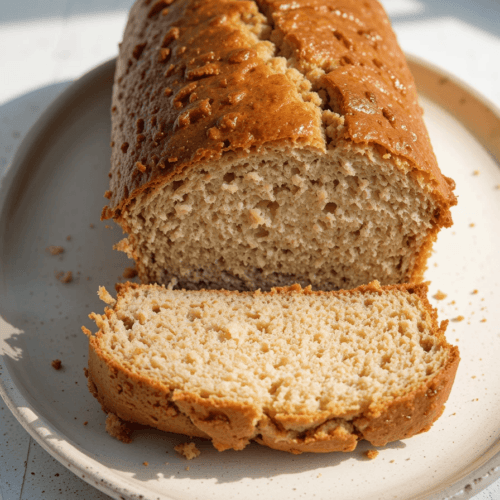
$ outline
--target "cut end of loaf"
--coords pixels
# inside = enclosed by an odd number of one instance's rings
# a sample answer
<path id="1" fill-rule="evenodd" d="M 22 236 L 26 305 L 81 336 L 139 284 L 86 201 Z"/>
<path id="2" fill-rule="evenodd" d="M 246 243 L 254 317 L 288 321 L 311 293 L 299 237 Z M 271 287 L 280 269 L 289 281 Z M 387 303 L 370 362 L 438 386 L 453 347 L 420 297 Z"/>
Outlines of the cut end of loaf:
<path id="1" fill-rule="evenodd" d="M 274 289 L 269 293 L 244 293 L 221 291 L 172 291 L 159 286 L 119 285 L 117 303 L 104 315 L 94 315 L 100 330 L 90 340 L 89 373 L 102 405 L 121 418 L 171 431 L 211 438 L 217 449 L 241 449 L 252 439 L 273 448 L 294 452 L 351 451 L 360 439 L 367 439 L 377 446 L 427 430 L 441 412 L 450 390 L 458 362 L 458 350 L 446 343 L 444 332 L 437 324 L 435 312 L 426 301 L 426 285 L 383 287 L 373 283 L 349 292 L 315 292 L 298 286 Z"/>
<path id="2" fill-rule="evenodd" d="M 427 255 L 438 228 L 434 215 L 437 208 L 431 194 L 424 191 L 407 169 L 406 174 L 395 168 L 394 161 L 369 148 L 344 144 L 328 151 L 327 155 L 319 156 L 313 152 L 284 149 L 267 150 L 259 155 L 243 158 L 229 154 L 216 164 L 189 170 L 151 193 L 138 196 L 136 201 L 122 216 L 121 221 L 131 234 L 125 249 L 136 261 L 142 282 L 168 283 L 175 276 L 180 287 L 188 289 L 269 290 L 273 286 L 286 286 L 296 283 L 324 290 L 347 289 L 368 283 L 376 277 L 384 285 L 421 279 Z"/>

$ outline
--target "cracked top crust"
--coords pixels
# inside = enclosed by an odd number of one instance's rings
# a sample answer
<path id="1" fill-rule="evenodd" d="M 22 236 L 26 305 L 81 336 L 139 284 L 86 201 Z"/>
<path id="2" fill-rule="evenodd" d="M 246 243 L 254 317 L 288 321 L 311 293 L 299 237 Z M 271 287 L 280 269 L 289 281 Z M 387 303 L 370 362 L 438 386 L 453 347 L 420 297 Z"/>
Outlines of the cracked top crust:
<path id="1" fill-rule="evenodd" d="M 166 182 L 186 167 L 221 157 L 224 152 L 250 153 L 265 145 L 276 144 L 294 148 L 311 148 L 320 154 L 340 140 L 377 145 L 390 153 L 410 162 L 413 172 L 439 200 L 444 212 L 457 202 L 452 192 L 455 183 L 440 173 L 423 121 L 413 80 L 385 13 L 377 1 L 319 0 L 301 0 L 291 3 L 280 0 L 239 1 L 235 0 L 138 0 L 132 9 L 121 46 L 116 70 L 112 110 L 112 158 L 110 202 L 103 212 L 103 218 L 116 217 L 139 192 Z M 326 137 L 321 114 L 333 111 L 345 117 L 343 136 L 332 139 Z"/>
<path id="2" fill-rule="evenodd" d="M 425 180 L 432 183 L 436 191 L 445 201 L 453 199 L 454 181 L 442 176 L 436 161 L 418 102 L 414 80 L 384 10 L 376 0 L 365 1 L 339 0 L 328 2 L 321 0 L 301 0 L 291 3 L 281 0 L 257 0 L 262 9 L 273 19 L 275 39 L 280 41 L 281 49 L 304 74 L 319 69 L 322 75 L 315 86 L 328 91 L 330 108 L 345 117 L 345 126 L 344 138 L 357 143 L 374 143 L 384 147 L 391 153 L 409 160 L 424 174 Z"/>

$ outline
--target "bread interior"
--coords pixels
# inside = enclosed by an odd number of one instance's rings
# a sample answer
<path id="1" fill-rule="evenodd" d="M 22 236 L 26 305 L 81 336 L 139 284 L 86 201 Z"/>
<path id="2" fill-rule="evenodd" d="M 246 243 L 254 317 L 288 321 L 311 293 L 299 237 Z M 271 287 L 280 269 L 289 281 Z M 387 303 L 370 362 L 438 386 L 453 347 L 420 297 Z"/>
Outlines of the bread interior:
<path id="1" fill-rule="evenodd" d="M 152 383 L 159 382 L 173 390 L 180 389 L 204 398 L 213 397 L 262 408 L 265 414 L 307 414 L 326 412 L 327 417 L 348 418 L 359 414 L 372 404 L 384 403 L 420 387 L 446 364 L 449 354 L 444 336 L 438 332 L 434 320 L 420 297 L 398 289 L 383 293 L 376 292 L 343 294 L 311 294 L 290 292 L 278 294 L 174 291 L 155 286 L 129 289 L 119 297 L 113 313 L 103 316 L 98 341 L 103 353 L 133 374 L 145 377 Z"/>
<path id="2" fill-rule="evenodd" d="M 314 151 L 281 147 L 269 148 L 248 156 L 228 152 L 221 160 L 187 170 L 153 192 L 140 195 L 122 215 L 133 236 L 129 240 L 143 281 L 167 283 L 175 276 L 181 287 L 188 289 L 204 288 L 235 290 L 268 290 L 273 286 L 283 286 L 295 283 L 324 290 L 349 289 L 376 279 L 384 285 L 409 281 L 417 258 L 433 227 L 432 220 L 436 203 L 400 161 L 370 147 L 337 142 L 324 155 Z M 340 125 L 332 112 L 328 132 Z"/>

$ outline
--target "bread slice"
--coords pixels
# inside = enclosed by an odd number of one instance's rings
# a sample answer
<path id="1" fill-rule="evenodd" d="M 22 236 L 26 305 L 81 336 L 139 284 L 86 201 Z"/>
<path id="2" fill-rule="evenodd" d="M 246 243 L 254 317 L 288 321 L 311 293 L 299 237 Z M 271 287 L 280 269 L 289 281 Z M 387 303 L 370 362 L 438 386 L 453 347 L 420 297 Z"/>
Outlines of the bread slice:
<path id="1" fill-rule="evenodd" d="M 283 1 L 189 0 L 164 1 L 138 0 L 132 8 L 117 63 L 112 106 L 112 164 L 108 206 L 103 211 L 103 218 L 114 218 L 129 235 L 118 247 L 135 259 L 141 282 L 168 283 L 175 276 L 183 289 L 220 288 L 231 290 L 256 290 L 299 283 L 323 290 L 355 287 L 377 279 L 383 284 L 421 281 L 433 241 L 441 227 L 451 225 L 450 207 L 456 203 L 453 181 L 440 173 L 423 120 L 413 79 L 384 11 L 376 0 Z"/>
<path id="2" fill-rule="evenodd" d="M 88 386 L 105 410 L 125 421 L 151 426 L 163 430 L 211 439 L 217 450 L 242 449 L 252 440 L 276 449 L 297 453 L 307 452 L 352 451 L 362 438 L 377 446 L 426 431 L 441 414 L 451 389 L 459 360 L 458 348 L 447 344 L 444 334 L 447 321 L 438 326 L 436 312 L 426 300 L 426 285 L 403 285 L 384 287 L 375 282 L 351 291 L 315 292 L 296 285 L 286 288 L 274 288 L 271 292 L 177 291 L 155 285 L 117 284 L 117 300 L 101 287 L 99 296 L 110 305 L 103 315 L 91 314 L 100 329 L 95 335 L 83 328 L 89 339 Z"/>

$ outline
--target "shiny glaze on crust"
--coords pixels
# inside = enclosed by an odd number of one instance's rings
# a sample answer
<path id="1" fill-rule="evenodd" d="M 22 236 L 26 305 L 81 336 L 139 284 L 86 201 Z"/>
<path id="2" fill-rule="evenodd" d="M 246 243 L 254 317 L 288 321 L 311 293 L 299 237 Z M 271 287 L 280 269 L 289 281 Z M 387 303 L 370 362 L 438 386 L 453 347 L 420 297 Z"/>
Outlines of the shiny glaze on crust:
<path id="1" fill-rule="evenodd" d="M 269 42 L 261 41 L 247 29 L 266 21 L 254 2 L 232 0 L 202 1 L 197 0 L 146 2 L 142 0 L 134 4 L 125 33 L 116 71 L 113 95 L 113 143 L 110 206 L 115 207 L 135 189 L 157 178 L 169 177 L 190 163 L 219 158 L 225 151 L 249 151 L 266 143 L 285 142 L 291 146 L 305 145 L 321 150 L 325 148 L 321 127 L 320 111 L 314 104 L 304 102 L 295 85 L 284 74 L 278 73 L 264 59 L 269 53 Z"/>
<path id="2" fill-rule="evenodd" d="M 110 203 L 103 211 L 103 218 L 120 218 L 121 212 L 141 191 L 159 186 L 187 167 L 219 158 L 228 151 L 247 155 L 263 146 L 273 144 L 295 148 L 311 147 L 320 152 L 345 142 L 376 145 L 400 159 L 424 187 L 432 191 L 440 206 L 434 217 L 440 226 L 452 225 L 449 208 L 457 202 L 453 194 L 454 182 L 440 173 L 424 123 L 413 79 L 385 12 L 376 0 L 260 0 L 254 1 L 224 0 L 138 0 L 132 9 L 118 60 L 113 93 L 112 161 Z M 269 62 L 277 56 L 283 56 L 311 82 L 313 90 L 325 92 L 322 107 L 304 100 L 295 83 Z M 321 112 L 328 108 L 343 116 L 345 125 L 342 137 L 326 145 Z M 273 30 L 259 31 L 258 27 L 267 22 Z"/>
<path id="3" fill-rule="evenodd" d="M 256 0 L 260 6 L 273 21 L 276 38 L 281 41 L 281 50 L 294 60 L 296 65 L 305 73 L 317 68 L 325 72 L 315 86 L 328 91 L 330 108 L 344 117 L 346 126 L 344 138 L 357 143 L 375 143 L 385 148 L 392 154 L 406 159 L 417 166 L 425 183 L 431 183 L 441 200 L 448 206 L 457 204 L 453 194 L 454 182 L 441 174 L 422 117 L 423 112 L 418 103 L 415 83 L 384 10 L 376 0 L 296 0 L 292 2 L 281 0 Z"/>

